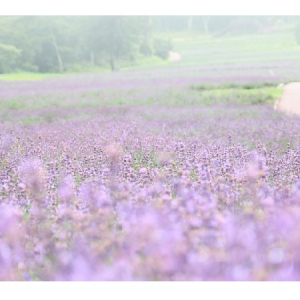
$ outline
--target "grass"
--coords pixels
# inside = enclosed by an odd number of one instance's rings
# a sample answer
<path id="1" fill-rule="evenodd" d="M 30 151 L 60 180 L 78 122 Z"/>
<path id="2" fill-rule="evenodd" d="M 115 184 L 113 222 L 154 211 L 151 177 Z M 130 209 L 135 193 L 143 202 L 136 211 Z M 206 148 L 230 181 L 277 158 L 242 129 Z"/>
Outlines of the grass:
<path id="1" fill-rule="evenodd" d="M 195 84 L 191 85 L 191 89 L 199 92 L 199 95 L 202 100 L 202 104 L 222 104 L 226 103 L 229 104 L 231 103 L 247 105 L 256 104 L 272 105 L 273 107 L 275 101 L 280 98 L 283 92 L 283 88 L 276 88 L 277 83 L 271 82 L 259 82 L 257 83 L 234 83 L 212 84 Z"/>
<path id="2" fill-rule="evenodd" d="M 34 73 L 26 72 L 23 72 L 19 73 L 14 73 L 4 74 L 0 74 L 0 80 L 7 81 L 35 81 L 42 80 L 47 78 L 51 78 L 61 76 L 65 76 L 65 74 L 45 73 Z"/>
<path id="3" fill-rule="evenodd" d="M 293 30 L 286 31 L 272 32 L 264 34 L 245 35 L 237 36 L 225 36 L 217 37 L 193 33 L 188 34 L 179 32 L 160 34 L 161 37 L 172 40 L 174 46 L 172 51 L 179 52 L 182 56 L 182 60 L 173 62 L 156 59 L 144 60 L 140 60 L 137 65 L 125 68 L 128 70 L 139 70 L 161 68 L 204 66 L 214 66 L 245 63 L 270 63 L 275 65 L 279 61 L 295 61 L 299 60 L 300 54 L 300 46 L 296 42 Z"/>
<path id="4" fill-rule="evenodd" d="M 174 49 L 182 54 L 184 58 L 181 63 L 199 62 L 203 61 L 204 64 L 210 64 L 210 62 L 225 63 L 237 63 L 243 61 L 271 61 L 275 59 L 286 60 L 295 60 L 299 57 L 300 47 L 296 42 L 293 31 L 283 32 L 254 35 L 232 36 L 225 36 L 217 38 L 198 35 L 184 38 L 174 39 Z"/>
<path id="5" fill-rule="evenodd" d="M 133 64 L 122 68 L 122 70 L 136 70 L 141 69 L 141 66 L 144 69 L 152 69 L 153 67 L 160 66 L 165 66 L 171 62 L 169 60 L 165 60 L 157 56 L 153 56 L 151 57 L 141 57 L 134 62 Z"/>
<path id="6" fill-rule="evenodd" d="M 253 105 L 269 105 L 273 106 L 275 101 L 282 95 L 283 89 L 269 88 L 264 89 L 250 89 L 252 90 L 244 89 L 219 89 L 210 91 L 206 91 L 202 93 L 202 99 L 203 105 L 216 104 L 230 104 Z"/>
<path id="7" fill-rule="evenodd" d="M 199 91 L 209 90 L 213 90 L 232 89 L 244 89 L 248 90 L 255 89 L 271 87 L 274 88 L 277 86 L 277 83 L 271 82 L 265 81 L 267 82 L 239 83 L 227 83 L 203 84 L 195 84 L 191 85 L 191 88 L 195 90 L 201 90 Z"/>

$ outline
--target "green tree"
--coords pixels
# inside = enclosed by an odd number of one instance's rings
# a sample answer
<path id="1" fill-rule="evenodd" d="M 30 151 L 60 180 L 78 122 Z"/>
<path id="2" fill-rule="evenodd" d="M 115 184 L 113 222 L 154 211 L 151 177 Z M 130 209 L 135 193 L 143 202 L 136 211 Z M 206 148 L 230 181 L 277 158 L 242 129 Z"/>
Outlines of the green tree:
<path id="1" fill-rule="evenodd" d="M 56 62 L 59 72 L 64 72 L 64 62 L 61 51 L 61 46 L 60 42 L 63 41 L 63 36 L 66 36 L 68 33 L 68 23 L 66 17 L 58 16 L 45 16 L 41 17 L 35 17 L 32 21 L 31 27 L 31 31 L 35 31 L 35 36 L 38 38 L 40 54 L 36 57 L 40 66 L 42 61 L 45 57 L 52 59 L 52 63 Z"/>
<path id="2" fill-rule="evenodd" d="M 21 53 L 21 50 L 16 48 L 15 46 L 11 45 L 0 44 L 0 73 L 6 73 L 12 71 L 16 66 L 16 64 L 17 60 Z"/>
<path id="3" fill-rule="evenodd" d="M 143 30 L 143 17 L 129 16 L 102 16 L 95 19 L 93 24 L 94 40 L 93 47 L 99 52 L 106 56 L 106 58 L 109 63 L 112 70 L 114 71 L 118 70 L 118 62 L 120 59 L 133 60 L 138 52 Z"/>

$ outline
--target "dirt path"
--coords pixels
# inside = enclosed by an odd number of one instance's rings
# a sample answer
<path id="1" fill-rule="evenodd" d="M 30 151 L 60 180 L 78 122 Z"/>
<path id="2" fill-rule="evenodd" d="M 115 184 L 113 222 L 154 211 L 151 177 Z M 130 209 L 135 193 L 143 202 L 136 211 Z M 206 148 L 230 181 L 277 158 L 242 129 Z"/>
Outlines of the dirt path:
<path id="1" fill-rule="evenodd" d="M 180 54 L 176 52 L 169 51 L 169 55 L 170 61 L 180 61 L 182 58 Z"/>
<path id="2" fill-rule="evenodd" d="M 300 82 L 294 82 L 288 84 L 284 86 L 284 90 L 282 95 L 280 99 L 277 100 L 274 106 L 274 109 L 277 110 L 285 112 L 289 114 L 293 114 L 300 115 Z"/>

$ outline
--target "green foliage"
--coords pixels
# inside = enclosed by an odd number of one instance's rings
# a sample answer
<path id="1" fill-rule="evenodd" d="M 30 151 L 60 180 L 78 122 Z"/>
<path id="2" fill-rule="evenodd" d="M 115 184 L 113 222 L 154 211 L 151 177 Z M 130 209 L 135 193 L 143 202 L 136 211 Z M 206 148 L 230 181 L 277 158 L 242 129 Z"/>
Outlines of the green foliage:
<path id="1" fill-rule="evenodd" d="M 207 39 L 211 34 L 218 35 L 260 32 L 267 28 L 291 26 L 297 21 L 297 17 L 271 16 L 246 16 L 242 17 L 236 16 L 0 16 L 0 42 L 1 46 L 0 61 L 0 72 L 14 72 L 20 70 L 30 72 L 50 73 L 57 72 L 61 73 L 84 70 L 95 70 L 127 68 L 135 66 L 145 58 L 149 59 L 155 56 L 167 60 L 169 51 L 173 49 L 169 38 L 178 38 L 178 31 L 185 36 L 180 40 L 185 48 L 187 37 L 192 34 L 205 34 Z M 207 59 L 191 50 L 179 64 L 201 65 L 206 64 L 223 64 L 225 58 L 217 60 L 214 53 Z M 261 47 L 261 38 L 254 38 L 240 36 L 235 46 L 231 40 L 228 45 L 234 47 L 234 51 L 243 51 L 247 48 Z M 203 40 L 197 39 L 193 41 L 197 49 L 218 46 L 218 49 L 225 47 L 224 51 L 232 51 L 227 47 L 227 40 L 214 42 L 210 39 Z M 280 44 L 279 46 L 276 36 L 275 42 L 265 42 L 271 53 L 273 48 L 278 52 L 278 56 L 269 58 L 277 61 L 280 55 L 285 55 L 278 50 L 285 48 Z M 249 58 L 237 55 L 225 60 L 244 60 Z M 294 48 L 295 53 L 287 53 L 291 60 L 299 57 Z M 258 60 L 259 55 L 251 58 L 251 61 Z M 288 48 L 286 42 L 281 39 L 280 42 Z M 179 41 L 177 51 L 181 52 Z M 189 60 L 192 55 L 197 56 L 190 61 Z M 296 39 L 291 34 L 294 44 Z M 161 60 L 158 65 L 165 64 Z M 270 39 L 264 35 L 265 40 Z"/>
<path id="2" fill-rule="evenodd" d="M 247 34 L 251 34 L 258 33 L 262 28 L 263 27 L 261 23 L 255 19 L 254 19 L 250 17 L 247 18 L 243 17 L 244 18 L 239 18 L 231 22 L 228 28 L 228 32 L 231 34 L 240 35 Z"/>
<path id="3" fill-rule="evenodd" d="M 118 60 L 122 59 L 133 60 L 138 52 L 139 45 L 140 39 L 142 32 L 142 21 L 141 17 L 115 16 L 103 16 L 101 17 L 97 17 L 95 25 L 97 25 L 98 30 L 95 34 L 95 48 L 103 53 L 106 57 L 113 71 L 118 70 Z"/>
<path id="4" fill-rule="evenodd" d="M 0 73 L 3 73 L 12 71 L 16 65 L 16 62 L 21 53 L 21 50 L 17 49 L 15 46 L 11 45 L 0 44 Z"/>
<path id="5" fill-rule="evenodd" d="M 153 44 L 154 50 L 155 55 L 160 57 L 163 59 L 167 59 L 169 56 L 169 51 L 172 50 L 173 46 L 170 40 L 169 39 L 157 38 L 153 40 Z"/>
<path id="6" fill-rule="evenodd" d="M 146 56 L 151 56 L 154 52 L 154 50 L 152 44 L 145 40 L 141 43 L 140 48 L 140 53 Z"/>
<path id="7" fill-rule="evenodd" d="M 73 69 L 73 65 L 100 66 L 104 64 L 109 64 L 113 70 L 118 69 L 118 60 L 134 61 L 139 51 L 141 40 L 141 36 L 145 27 L 144 17 L 130 16 L 93 16 L 89 17 L 67 16 L 32 16 L 0 17 L 0 40 L 2 45 L 7 45 L 15 47 L 9 49 L 5 46 L 2 47 L 0 55 L 5 56 L 1 61 L 1 68 L 2 72 L 9 72 L 18 68 L 25 71 L 46 73 L 53 72 L 63 72 Z M 14 52 L 16 56 L 9 60 L 5 59 L 9 53 L 11 56 Z M 13 62 L 9 65 L 4 65 L 3 61 Z M 21 51 L 17 56 L 16 49 Z M 12 68 L 15 63 L 16 67 Z"/>

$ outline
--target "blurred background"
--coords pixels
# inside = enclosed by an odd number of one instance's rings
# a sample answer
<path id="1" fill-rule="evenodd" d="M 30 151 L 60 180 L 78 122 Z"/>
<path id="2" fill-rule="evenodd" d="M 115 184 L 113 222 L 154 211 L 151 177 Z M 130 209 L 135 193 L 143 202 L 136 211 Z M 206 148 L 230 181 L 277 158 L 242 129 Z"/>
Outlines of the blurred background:
<path id="1" fill-rule="evenodd" d="M 8 76 L 0 75 L 0 79 L 37 78 L 57 73 L 90 73 L 103 71 L 153 68 L 170 66 L 168 62 L 173 61 L 172 66 L 181 67 L 211 65 L 218 65 L 231 63 L 285 61 L 296 61 L 300 59 L 300 16 L 209 16 L 204 16 L 0 16 L 0 74 L 15 74 Z M 272 69 L 270 74 L 275 73 Z"/>

